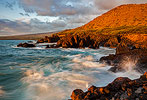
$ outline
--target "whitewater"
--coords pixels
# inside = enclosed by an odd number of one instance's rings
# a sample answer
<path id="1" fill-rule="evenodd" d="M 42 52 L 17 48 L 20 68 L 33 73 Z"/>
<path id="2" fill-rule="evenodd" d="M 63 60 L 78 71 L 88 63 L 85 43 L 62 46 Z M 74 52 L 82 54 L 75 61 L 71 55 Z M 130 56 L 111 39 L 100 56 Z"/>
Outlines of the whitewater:
<path id="1" fill-rule="evenodd" d="M 134 79 L 139 78 L 141 74 L 132 69 L 130 69 L 132 65 L 135 66 L 135 62 L 130 62 L 130 59 L 123 62 L 122 65 L 124 64 L 126 72 L 122 72 L 114 73 L 107 70 L 113 66 L 108 66 L 105 64 L 99 63 L 99 59 L 104 56 L 115 53 L 115 49 L 101 47 L 100 49 L 77 49 L 69 48 L 67 49 L 63 48 L 49 49 L 45 49 L 45 47 L 23 48 L 15 46 L 21 42 L 28 42 L 21 40 L 0 40 L 0 100 L 65 100 L 70 99 L 70 96 L 73 90 L 79 88 L 85 91 L 92 85 L 99 86 L 105 86 L 116 78 L 119 77 L 129 77 L 130 79 Z"/>

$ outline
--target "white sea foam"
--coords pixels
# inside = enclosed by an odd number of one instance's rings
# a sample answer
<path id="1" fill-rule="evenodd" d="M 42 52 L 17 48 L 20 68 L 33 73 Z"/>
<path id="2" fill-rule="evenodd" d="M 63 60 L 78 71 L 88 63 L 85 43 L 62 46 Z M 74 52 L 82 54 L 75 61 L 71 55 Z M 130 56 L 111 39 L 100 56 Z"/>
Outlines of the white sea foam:
<path id="1" fill-rule="evenodd" d="M 17 47 L 17 45 L 15 46 L 10 46 L 13 48 L 20 48 L 22 47 Z"/>
<path id="2" fill-rule="evenodd" d="M 81 63 L 83 64 L 82 65 L 86 66 L 84 67 L 89 67 L 93 68 L 96 67 L 94 68 L 101 67 L 105 67 L 105 64 L 99 64 L 98 62 L 94 62 L 86 61 Z"/>
<path id="3" fill-rule="evenodd" d="M 29 70 L 24 73 L 27 76 L 23 78 L 22 81 L 29 84 L 27 89 L 26 91 L 26 95 L 34 100 L 49 100 L 47 99 L 54 100 L 64 100 L 65 98 L 65 97 L 69 96 L 72 90 L 76 88 L 86 89 L 90 85 L 95 81 L 94 79 L 88 76 L 81 74 L 79 74 L 71 72 L 61 72 L 55 73 L 51 75 L 47 76 L 44 76 L 44 73 L 35 71 L 33 70 Z M 98 79 L 97 80 L 98 82 Z M 58 94 L 60 95 L 57 95 Z"/>
<path id="4" fill-rule="evenodd" d="M 94 60 L 93 56 L 87 56 L 83 58 L 84 60 L 93 61 L 94 61 Z"/>
<path id="5" fill-rule="evenodd" d="M 32 47 L 34 48 L 30 48 L 33 49 L 47 49 L 44 47 Z"/>
<path id="6" fill-rule="evenodd" d="M 38 43 L 37 46 L 49 45 L 51 45 L 55 44 L 56 46 L 57 42 L 53 42 L 55 43 Z"/>
<path id="7" fill-rule="evenodd" d="M 122 72 L 113 73 L 118 77 L 127 77 L 131 79 L 135 79 L 139 78 L 142 74 L 138 72 L 137 72 L 134 70 L 130 71 Z"/>
<path id="8" fill-rule="evenodd" d="M 5 91 L 4 91 L 2 86 L 0 86 L 0 97 L 5 95 Z"/>
<path id="9" fill-rule="evenodd" d="M 26 49 L 46 49 L 46 48 L 42 46 L 43 47 L 35 47 L 27 48 L 14 46 L 10 46 L 13 48 Z"/>
<path id="10" fill-rule="evenodd" d="M 72 61 L 76 63 L 80 63 L 82 65 L 86 67 L 94 68 L 103 67 L 105 66 L 105 64 L 101 64 L 97 62 L 95 62 L 95 58 L 94 60 L 93 56 L 88 56 L 81 58 L 83 57 L 77 56 L 79 57 L 75 57 Z"/>
<path id="11" fill-rule="evenodd" d="M 42 82 L 38 83 L 33 83 L 28 86 L 26 93 L 27 96 L 33 100 L 63 100 L 65 96 L 65 93 L 60 87 L 52 85 L 45 83 Z"/>

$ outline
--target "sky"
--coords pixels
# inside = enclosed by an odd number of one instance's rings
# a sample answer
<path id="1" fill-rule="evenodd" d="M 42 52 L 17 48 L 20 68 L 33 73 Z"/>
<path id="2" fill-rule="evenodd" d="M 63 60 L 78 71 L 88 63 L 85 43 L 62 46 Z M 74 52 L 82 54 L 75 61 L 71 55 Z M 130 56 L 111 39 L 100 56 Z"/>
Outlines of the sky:
<path id="1" fill-rule="evenodd" d="M 75 28 L 85 24 L 104 13 L 113 8 L 120 5 L 125 4 L 140 4 L 147 3 L 147 0 L 0 0 L 0 36 L 20 35 L 27 34 L 43 33 L 48 32 L 60 31 L 62 30 Z"/>

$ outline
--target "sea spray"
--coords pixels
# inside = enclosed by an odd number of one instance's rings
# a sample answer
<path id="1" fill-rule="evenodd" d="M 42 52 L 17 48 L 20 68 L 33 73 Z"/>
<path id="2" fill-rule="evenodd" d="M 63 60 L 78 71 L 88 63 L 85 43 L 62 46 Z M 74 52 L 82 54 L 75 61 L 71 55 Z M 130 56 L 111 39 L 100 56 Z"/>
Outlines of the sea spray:
<path id="1" fill-rule="evenodd" d="M 138 60 L 138 58 L 136 57 L 134 58 L 130 56 L 124 56 L 121 62 L 120 63 L 121 68 L 125 70 L 126 71 L 130 72 L 134 70 L 137 66 L 136 67 Z"/>

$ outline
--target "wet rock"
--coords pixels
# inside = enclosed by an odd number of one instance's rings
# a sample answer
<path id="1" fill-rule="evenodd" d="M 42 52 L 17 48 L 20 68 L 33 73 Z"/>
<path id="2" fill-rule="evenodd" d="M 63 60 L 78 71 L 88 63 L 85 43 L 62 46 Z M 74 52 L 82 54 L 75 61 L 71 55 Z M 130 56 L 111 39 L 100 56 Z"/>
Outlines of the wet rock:
<path id="1" fill-rule="evenodd" d="M 72 100 L 146 100 L 146 96 L 147 97 L 144 87 L 145 88 L 146 85 L 147 87 L 147 71 L 145 74 L 144 72 L 144 76 L 143 74 L 139 79 L 133 80 L 130 79 L 126 77 L 121 77 L 117 78 L 111 83 L 104 87 L 100 87 L 92 86 L 87 90 L 89 91 L 83 92 L 82 90 L 78 89 L 74 90 L 71 96 Z"/>
<path id="2" fill-rule="evenodd" d="M 44 43 L 44 39 L 40 39 L 36 42 L 39 43 Z"/>
<path id="3" fill-rule="evenodd" d="M 141 87 L 139 88 L 134 92 L 138 94 L 141 93 L 143 88 Z"/>
<path id="4" fill-rule="evenodd" d="M 115 60 L 116 56 L 117 55 L 111 54 L 108 56 L 104 56 L 100 58 L 99 62 L 101 63 L 105 63 L 109 65 L 113 65 L 112 62 L 113 61 Z"/>
<path id="5" fill-rule="evenodd" d="M 146 52 L 142 50 L 136 50 L 129 52 L 129 53 L 117 55 L 111 55 L 100 58 L 100 62 L 103 63 L 105 63 L 109 65 L 114 66 L 110 68 L 109 71 L 116 72 L 129 70 L 130 67 L 132 70 L 135 70 L 141 73 L 145 73 L 143 72 L 147 71 L 147 59 L 146 55 L 147 57 L 147 52 Z M 130 64 L 132 65 L 129 65 Z"/>
<path id="6" fill-rule="evenodd" d="M 35 44 L 24 43 L 20 43 L 16 46 L 19 47 L 23 47 L 27 48 L 32 47 L 36 47 Z"/>
<path id="7" fill-rule="evenodd" d="M 82 100 L 84 95 L 84 93 L 81 89 L 77 89 L 73 91 L 71 97 L 72 100 Z"/>
<path id="8" fill-rule="evenodd" d="M 145 73 L 143 72 L 147 71 L 147 49 L 141 48 L 139 48 L 135 45 L 137 44 L 134 44 L 130 41 L 126 39 L 122 40 L 119 44 L 116 49 L 116 54 L 114 55 L 105 56 L 101 58 L 100 57 L 100 62 L 103 63 L 105 63 L 112 66 L 115 66 L 111 68 L 110 67 L 109 71 L 116 72 L 120 71 L 124 71 L 126 70 L 125 68 L 127 65 L 127 63 L 132 63 L 132 69 L 134 69 L 139 72 L 141 73 Z"/>

